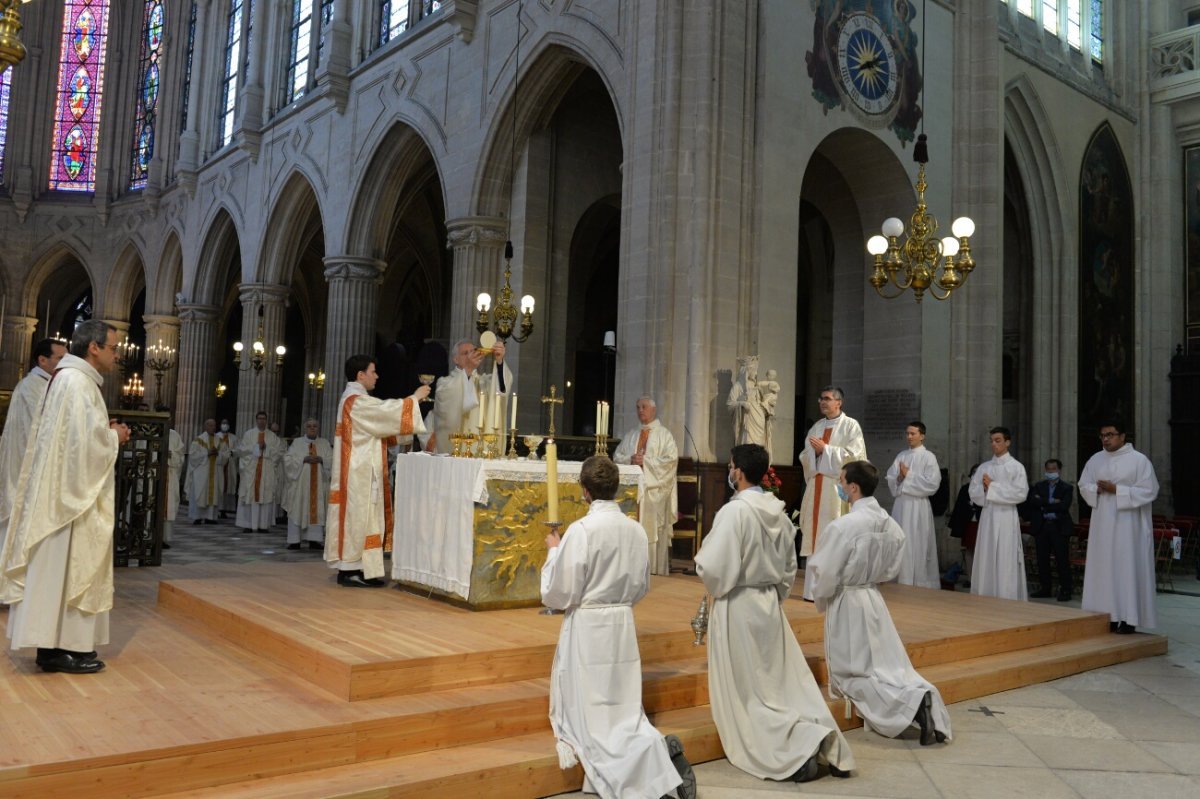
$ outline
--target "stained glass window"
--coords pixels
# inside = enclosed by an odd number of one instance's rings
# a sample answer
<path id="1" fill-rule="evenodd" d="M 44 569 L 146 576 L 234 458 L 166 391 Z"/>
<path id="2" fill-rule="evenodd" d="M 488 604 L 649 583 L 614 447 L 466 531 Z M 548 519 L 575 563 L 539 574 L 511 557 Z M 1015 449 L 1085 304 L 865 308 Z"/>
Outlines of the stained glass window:
<path id="1" fill-rule="evenodd" d="M 56 97 L 49 188 L 54 190 L 94 192 L 102 99 L 109 10 L 108 0 L 64 0 L 64 9 L 60 63 Z"/>
<path id="2" fill-rule="evenodd" d="M 1103 0 L 1091 0 L 1090 37 L 1090 49 L 1093 60 L 1101 63 L 1103 52 Z"/>
<path id="3" fill-rule="evenodd" d="M 288 72 L 286 84 L 287 93 L 286 102 L 291 102 L 303 96 L 309 87 L 314 0 L 293 0 L 290 33 L 290 51 Z"/>
<path id="4" fill-rule="evenodd" d="M 11 77 L 14 69 L 10 68 L 0 74 L 0 184 L 4 183 L 4 160 L 6 144 L 8 116 L 11 86 Z"/>
<path id="5" fill-rule="evenodd" d="M 409 25 L 409 0 L 383 0 L 380 4 L 380 28 L 379 45 L 385 44 L 407 29 Z"/>
<path id="6" fill-rule="evenodd" d="M 244 13 L 243 0 L 231 0 L 227 20 L 227 35 L 218 120 L 218 131 L 219 145 L 223 146 L 231 141 L 234 127 L 239 79 L 243 65 L 243 47 Z"/>
<path id="7" fill-rule="evenodd" d="M 183 84 L 181 88 L 181 116 L 180 131 L 186 130 L 188 121 L 188 106 L 190 98 L 190 84 L 192 69 L 195 40 L 197 8 L 195 0 L 191 3 L 186 60 L 185 63 Z"/>
<path id="8" fill-rule="evenodd" d="M 1043 0 L 1042 5 L 1042 22 L 1044 29 L 1053 34 L 1058 34 L 1058 0 Z"/>
<path id="9" fill-rule="evenodd" d="M 316 66 L 320 66 L 324 55 L 325 39 L 325 29 L 332 20 L 333 14 L 333 0 L 321 0 L 321 5 L 320 20 L 317 33 L 318 39 Z"/>
<path id="10" fill-rule="evenodd" d="M 154 152 L 160 82 L 160 57 L 162 52 L 165 17 L 164 3 L 160 0 L 146 0 L 140 45 L 139 78 L 139 87 L 134 129 L 134 138 L 131 155 L 130 189 L 145 188 L 149 164 Z"/>

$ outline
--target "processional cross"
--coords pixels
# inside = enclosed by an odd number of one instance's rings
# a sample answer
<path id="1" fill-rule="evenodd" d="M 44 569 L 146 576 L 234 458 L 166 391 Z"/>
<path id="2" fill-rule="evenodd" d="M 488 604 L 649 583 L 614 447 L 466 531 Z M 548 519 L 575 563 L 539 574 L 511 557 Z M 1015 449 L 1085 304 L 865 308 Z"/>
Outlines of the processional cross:
<path id="1" fill-rule="evenodd" d="M 550 387 L 549 396 L 542 396 L 540 401 L 544 404 L 550 404 L 549 438 L 553 438 L 555 433 L 555 405 L 560 405 L 564 404 L 564 398 L 556 396 L 556 387 L 553 383 Z"/>

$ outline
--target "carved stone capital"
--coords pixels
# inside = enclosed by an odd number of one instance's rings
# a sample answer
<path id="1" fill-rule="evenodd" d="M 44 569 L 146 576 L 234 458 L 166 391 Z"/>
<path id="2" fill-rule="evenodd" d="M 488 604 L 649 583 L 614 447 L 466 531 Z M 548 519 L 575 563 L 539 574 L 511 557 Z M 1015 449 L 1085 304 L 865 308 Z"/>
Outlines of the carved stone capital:
<path id="1" fill-rule="evenodd" d="M 14 316 L 7 316 L 4 321 L 4 331 L 6 339 L 10 332 L 15 335 L 27 334 L 31 335 L 36 332 L 38 326 L 41 324 L 40 320 L 34 317 Z"/>
<path id="2" fill-rule="evenodd" d="M 179 318 L 181 326 L 185 323 L 205 322 L 214 323 L 218 320 L 220 311 L 219 306 L 195 303 L 179 303 L 177 307 L 179 311 Z"/>
<path id="3" fill-rule="evenodd" d="M 376 283 L 381 283 L 386 263 L 378 259 L 367 257 L 342 255 L 323 258 L 324 267 L 324 275 L 327 282 L 331 283 L 335 281 L 360 281 Z"/>
<path id="4" fill-rule="evenodd" d="M 447 247 L 453 249 L 467 247 L 500 248 L 507 239 L 509 223 L 505 218 L 474 216 L 447 220 Z"/>
<path id="5" fill-rule="evenodd" d="M 242 283 L 239 287 L 239 298 L 244 305 L 277 304 L 286 306 L 291 287 L 285 285 L 269 283 Z"/>

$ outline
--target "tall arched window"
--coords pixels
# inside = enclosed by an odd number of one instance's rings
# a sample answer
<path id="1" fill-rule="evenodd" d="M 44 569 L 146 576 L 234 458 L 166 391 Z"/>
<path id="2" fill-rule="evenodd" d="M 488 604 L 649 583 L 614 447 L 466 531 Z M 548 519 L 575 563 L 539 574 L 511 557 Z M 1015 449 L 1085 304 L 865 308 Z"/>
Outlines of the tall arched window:
<path id="1" fill-rule="evenodd" d="M 314 17 L 313 10 L 315 0 L 293 0 L 289 39 L 290 43 L 285 103 L 290 103 L 303 96 L 310 86 Z M 319 26 L 319 15 L 316 22 Z"/>
<path id="2" fill-rule="evenodd" d="M 420 20 L 441 10 L 442 4 L 441 0 L 380 0 L 379 5 L 379 32 L 378 45 L 385 44 Z"/>
<path id="3" fill-rule="evenodd" d="M 165 16 L 164 3 L 160 0 L 146 0 L 145 4 L 140 44 L 139 83 L 131 158 L 130 189 L 145 188 L 149 164 L 154 152 L 157 121 L 157 107 L 160 85 L 160 58 L 162 51 Z"/>
<path id="4" fill-rule="evenodd" d="M 64 0 L 60 66 L 57 86 L 49 181 L 50 190 L 93 192 L 95 188 L 96 160 L 101 113 L 109 11 L 108 0 Z"/>
<path id="5" fill-rule="evenodd" d="M 218 119 L 218 144 L 222 147 L 231 141 L 234 128 L 237 96 L 244 64 L 243 49 L 249 25 L 244 0 L 230 0 L 226 29 L 227 34 Z"/>
<path id="6" fill-rule="evenodd" d="M 196 1 L 191 1 L 187 48 L 183 81 L 181 88 L 181 106 L 180 131 L 187 130 L 190 94 L 190 83 L 192 75 L 192 69 L 195 41 L 197 10 Z"/>
<path id="7" fill-rule="evenodd" d="M 1090 29 L 1090 52 L 1093 59 L 1098 63 L 1102 62 L 1103 50 L 1103 0 L 1091 0 Z"/>
<path id="8" fill-rule="evenodd" d="M 12 67 L 0 74 L 0 185 L 4 184 L 4 160 L 6 147 L 7 127 L 9 112 L 9 99 L 10 101 Z"/>

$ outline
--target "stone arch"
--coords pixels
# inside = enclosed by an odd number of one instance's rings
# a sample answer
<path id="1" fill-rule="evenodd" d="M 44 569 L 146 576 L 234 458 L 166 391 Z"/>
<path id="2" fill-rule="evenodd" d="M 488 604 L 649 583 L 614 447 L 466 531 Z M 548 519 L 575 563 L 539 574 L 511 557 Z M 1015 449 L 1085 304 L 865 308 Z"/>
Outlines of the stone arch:
<path id="1" fill-rule="evenodd" d="M 223 205 L 217 205 L 203 229 L 207 231 L 203 237 L 197 270 L 190 284 L 185 281 L 185 292 L 191 302 L 195 303 L 219 305 L 224 299 L 226 285 L 225 280 L 230 259 L 235 258 L 241 263 L 241 250 L 240 235 L 231 212 Z"/>
<path id="2" fill-rule="evenodd" d="M 147 288 L 147 312 L 167 314 L 172 312 L 177 302 L 177 294 L 182 290 L 183 268 L 183 257 L 181 241 L 177 231 L 172 227 L 168 233 L 159 257 L 157 270 L 153 273 L 153 289 Z"/>
<path id="3" fill-rule="evenodd" d="M 1078 333 L 1078 288 L 1074 279 L 1077 252 L 1071 243 L 1077 241 L 1077 221 L 1070 209 L 1070 191 L 1063 191 L 1063 187 L 1070 186 L 1060 148 L 1053 134 L 1054 128 L 1034 85 L 1023 74 L 1007 86 L 1004 103 L 1005 139 L 1012 151 L 1014 165 L 1023 189 L 1028 216 L 1033 286 L 1030 339 L 1035 342 L 1053 340 L 1059 344 L 1038 353 L 1031 363 L 1024 366 L 1030 373 L 1030 391 L 1038 410 L 1031 417 L 1032 440 L 1060 455 L 1068 472 L 1073 474 L 1074 440 L 1076 413 L 1075 403 L 1067 400 L 1076 392 L 1078 368 L 1075 356 Z"/>
<path id="4" fill-rule="evenodd" d="M 578 42 L 551 35 L 542 40 L 522 65 L 517 81 L 511 81 L 498 102 L 499 112 L 492 115 L 472 191 L 472 214 L 482 216 L 503 216 L 508 213 L 513 181 L 512 142 L 526 142 L 534 132 L 546 126 L 564 96 L 584 70 L 590 69 L 596 73 L 609 95 L 623 142 L 625 128 L 619 95 L 613 91 L 612 81 L 596 60 L 580 47 Z"/>
<path id="5" fill-rule="evenodd" d="M 21 296 L 21 307 L 23 312 L 31 316 L 37 316 L 37 299 L 47 281 L 62 267 L 72 261 L 81 267 L 92 287 L 96 287 L 96 281 L 89 263 L 80 256 L 76 248 L 66 242 L 54 242 L 35 260 L 26 280 Z"/>
<path id="6" fill-rule="evenodd" d="M 345 251 L 350 254 L 384 259 L 398 213 L 398 203 L 414 178 L 427 164 L 432 163 L 442 197 L 446 196 L 444 174 L 427 140 L 417 128 L 405 121 L 397 120 L 380 139 L 360 176 L 359 184 L 353 192 L 345 227 Z"/>
<path id="7" fill-rule="evenodd" d="M 313 224 L 323 232 L 325 215 L 321 207 L 320 199 L 307 175 L 297 167 L 292 170 L 272 202 L 253 282 L 290 284 L 300 252 L 314 234 Z"/>
<path id="8" fill-rule="evenodd" d="M 122 250 L 115 261 L 103 294 L 103 300 L 96 311 L 103 318 L 130 321 L 131 309 L 139 292 L 147 287 L 147 275 L 144 258 L 136 243 L 131 239 Z"/>

